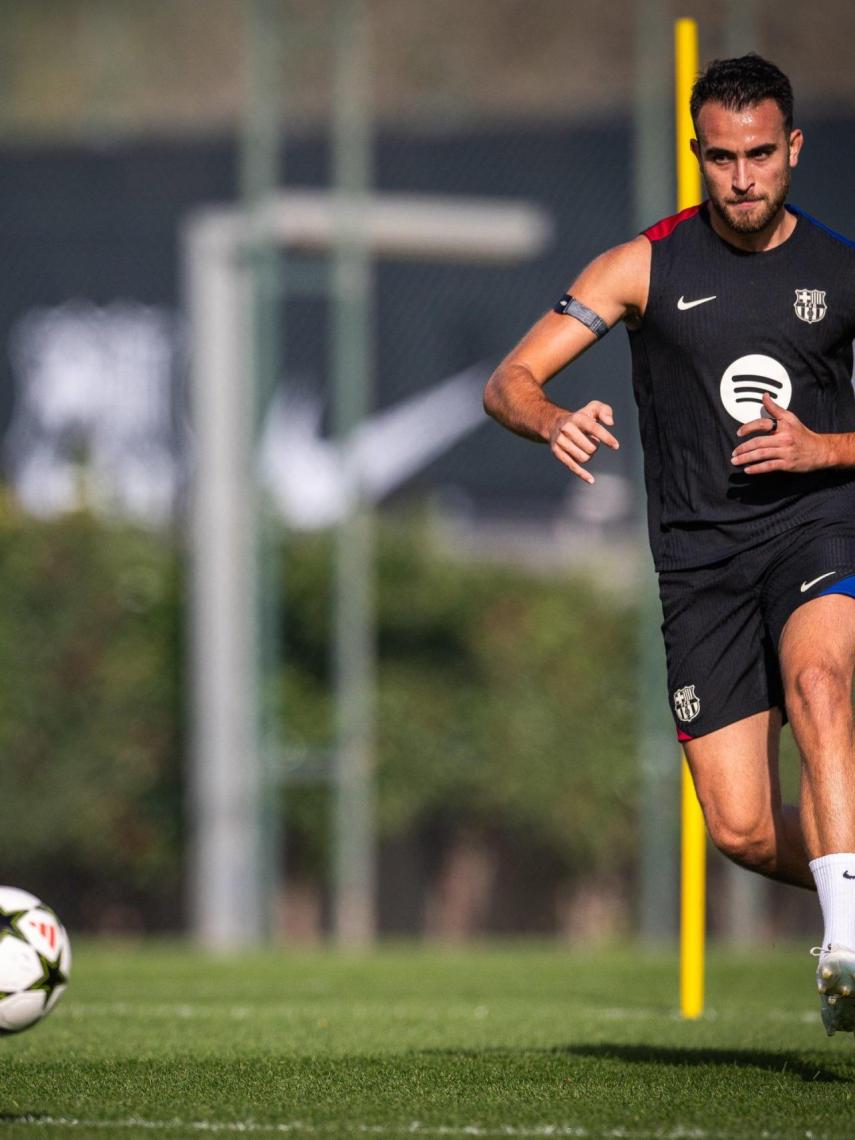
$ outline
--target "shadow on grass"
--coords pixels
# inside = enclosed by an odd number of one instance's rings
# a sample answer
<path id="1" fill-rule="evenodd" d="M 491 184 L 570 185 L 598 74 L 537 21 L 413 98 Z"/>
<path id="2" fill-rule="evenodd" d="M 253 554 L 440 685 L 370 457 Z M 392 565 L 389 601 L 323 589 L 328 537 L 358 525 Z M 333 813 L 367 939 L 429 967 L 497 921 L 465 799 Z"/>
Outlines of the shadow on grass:
<path id="1" fill-rule="evenodd" d="M 715 1066 L 758 1069 L 778 1074 L 789 1074 L 807 1082 L 852 1083 L 852 1078 L 832 1072 L 793 1053 L 730 1049 L 670 1047 L 605 1043 L 558 1047 L 553 1051 L 562 1055 L 614 1060 L 643 1064 L 662 1064 L 685 1067 Z"/>

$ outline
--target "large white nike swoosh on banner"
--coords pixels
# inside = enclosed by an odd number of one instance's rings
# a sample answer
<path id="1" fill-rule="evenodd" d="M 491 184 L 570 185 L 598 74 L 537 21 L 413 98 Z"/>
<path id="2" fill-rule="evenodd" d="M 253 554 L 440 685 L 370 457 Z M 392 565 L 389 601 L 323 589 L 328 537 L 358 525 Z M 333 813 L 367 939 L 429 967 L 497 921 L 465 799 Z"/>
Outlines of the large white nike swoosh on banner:
<path id="1" fill-rule="evenodd" d="M 361 495 L 370 502 L 377 502 L 485 421 L 482 404 L 482 389 L 490 369 L 477 364 L 366 419 L 354 434 L 349 458 Z M 336 442 L 321 435 L 322 406 L 320 400 L 305 389 L 287 394 L 278 392 L 272 404 L 263 430 L 260 465 L 263 481 L 284 518 L 295 528 L 316 529 L 335 524 L 346 514 L 351 496 L 344 456 Z"/>
<path id="2" fill-rule="evenodd" d="M 716 299 L 716 295 L 710 296 L 686 302 L 682 296 L 678 300 L 677 306 L 679 310 L 684 311 Z"/>

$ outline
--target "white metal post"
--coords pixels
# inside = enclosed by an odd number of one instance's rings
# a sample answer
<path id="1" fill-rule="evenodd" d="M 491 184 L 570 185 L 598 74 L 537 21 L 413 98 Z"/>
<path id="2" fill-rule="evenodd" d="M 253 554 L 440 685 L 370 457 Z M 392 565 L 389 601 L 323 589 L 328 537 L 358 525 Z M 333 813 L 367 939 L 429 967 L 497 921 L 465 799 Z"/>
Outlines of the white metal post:
<path id="1" fill-rule="evenodd" d="M 342 241 L 343 218 L 361 234 L 361 257 L 485 264 L 511 263 L 535 255 L 552 239 L 552 224 L 539 208 L 528 203 L 397 195 L 351 196 L 314 191 L 280 193 L 259 204 L 250 220 L 235 206 L 202 210 L 186 223 L 184 238 L 186 300 L 192 353 L 191 382 L 194 445 L 189 512 L 191 582 L 189 648 L 192 738 L 189 784 L 191 921 L 196 938 L 212 949 L 234 949 L 260 943 L 267 925 L 261 801 L 266 782 L 264 746 L 260 735 L 258 625 L 256 600 L 258 527 L 254 432 L 258 411 L 253 383 L 258 338 L 252 335 L 253 294 L 248 256 L 261 240 L 295 251 L 331 252 Z M 363 852 L 371 847 L 370 739 L 358 714 L 365 698 L 361 694 L 341 727 L 355 733 L 356 795 L 362 797 L 353 833 Z M 357 900 L 340 926 L 341 936 L 360 942 L 371 932 L 368 908 Z M 353 658 L 344 664 L 350 674 L 365 655 L 365 646 L 350 646 Z M 365 562 L 364 533 L 355 531 L 355 558 Z M 341 259 L 343 295 L 349 260 Z M 347 319 L 364 313 L 364 297 Z M 361 613 L 370 608 L 370 597 L 358 601 Z M 366 899 L 364 884 L 349 897 Z M 347 414 L 355 425 L 360 406 Z M 371 636 L 363 622 L 361 637 Z"/>
<path id="2" fill-rule="evenodd" d="M 193 683 L 192 756 L 189 781 L 192 854 L 191 904 L 194 928 L 203 943 L 211 948 L 232 949 L 256 943 L 261 935 L 258 828 L 261 763 L 257 727 L 257 665 L 255 615 L 255 495 L 252 385 L 246 380 L 251 368 L 247 272 L 230 232 L 204 216 L 188 227 L 186 267 L 191 344 L 191 394 L 195 435 L 190 512 L 191 619 L 190 644 Z"/>

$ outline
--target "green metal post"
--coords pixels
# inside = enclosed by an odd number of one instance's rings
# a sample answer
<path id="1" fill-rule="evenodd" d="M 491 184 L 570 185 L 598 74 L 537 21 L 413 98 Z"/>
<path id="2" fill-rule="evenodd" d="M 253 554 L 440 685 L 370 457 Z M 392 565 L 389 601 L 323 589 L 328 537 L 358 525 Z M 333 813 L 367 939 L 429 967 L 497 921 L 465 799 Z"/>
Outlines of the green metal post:
<path id="1" fill-rule="evenodd" d="M 737 57 L 757 50 L 757 7 L 756 0 L 727 0 L 725 15 L 724 42 L 724 56 L 730 58 Z"/>
<path id="2" fill-rule="evenodd" d="M 332 289 L 334 428 L 344 459 L 349 497 L 348 512 L 338 528 L 336 551 L 336 617 L 334 650 L 338 741 L 335 762 L 334 799 L 334 925 L 336 941 L 346 946 L 366 945 L 374 937 L 374 853 L 373 798 L 375 663 L 373 585 L 373 518 L 360 492 L 354 449 L 354 433 L 370 409 L 372 392 L 372 260 L 359 219 L 359 202 L 367 197 L 371 181 L 371 140 L 368 89 L 369 80 L 367 16 L 363 0 L 335 0 L 334 184 L 338 198 Z"/>
<path id="3" fill-rule="evenodd" d="M 247 376 L 253 407 L 254 443 L 257 439 L 279 374 L 282 342 L 281 292 L 282 254 L 264 227 L 263 207 L 277 189 L 281 177 L 282 111 L 282 5 L 276 0 L 253 0 L 246 6 L 244 61 L 246 91 L 240 150 L 240 189 L 250 236 L 246 252 L 249 270 L 250 314 L 248 356 L 251 363 Z M 279 636 L 279 530 L 259 488 L 254 502 L 246 507 L 256 513 L 255 590 L 255 619 L 258 683 L 257 739 L 260 769 L 260 801 L 258 806 L 259 896 L 263 903 L 262 928 L 271 935 L 276 893 L 280 886 L 279 862 L 282 839 L 282 788 L 278 670 L 281 666 Z M 256 449 L 247 461 L 254 466 Z"/>
<path id="4" fill-rule="evenodd" d="M 664 657 L 660 631 L 661 613 L 655 577 L 650 563 L 645 529 L 640 541 L 643 561 L 643 584 L 640 597 L 638 681 L 639 714 L 638 733 L 640 788 L 639 930 L 643 940 L 653 943 L 671 939 L 676 935 L 679 891 L 679 752 L 666 702 L 667 691 Z M 640 230 L 672 212 L 674 180 L 672 134 L 666 127 L 671 115 L 672 67 L 670 18 L 664 0 L 639 0 L 636 9 L 635 177 L 635 229 Z M 642 484 L 641 463 L 639 459 L 638 482 Z"/>

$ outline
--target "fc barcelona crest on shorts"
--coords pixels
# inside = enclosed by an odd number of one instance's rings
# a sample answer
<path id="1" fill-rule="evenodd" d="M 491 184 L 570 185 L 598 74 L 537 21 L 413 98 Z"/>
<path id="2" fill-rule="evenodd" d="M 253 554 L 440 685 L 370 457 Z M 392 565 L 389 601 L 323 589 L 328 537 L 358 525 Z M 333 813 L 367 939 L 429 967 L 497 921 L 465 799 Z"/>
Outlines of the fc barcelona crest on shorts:
<path id="1" fill-rule="evenodd" d="M 696 718 L 700 711 L 700 701 L 695 694 L 695 685 L 690 685 L 676 690 L 673 695 L 674 707 L 677 718 L 684 723 L 688 723 Z"/>
<path id="2" fill-rule="evenodd" d="M 795 294 L 794 310 L 799 319 L 807 323 L 816 323 L 822 320 L 826 314 L 827 308 L 825 299 L 826 295 L 825 291 L 812 289 L 796 289 Z"/>

